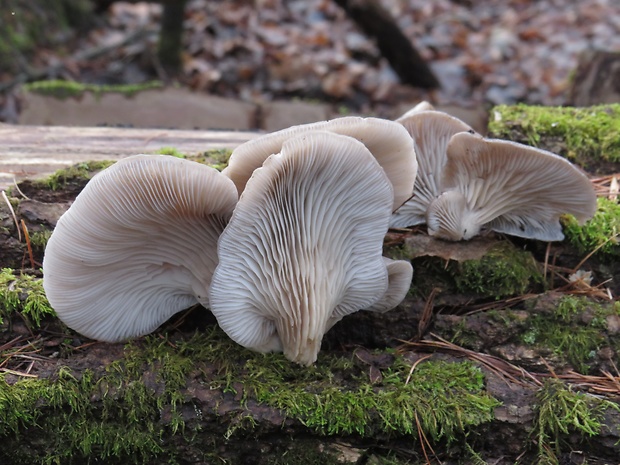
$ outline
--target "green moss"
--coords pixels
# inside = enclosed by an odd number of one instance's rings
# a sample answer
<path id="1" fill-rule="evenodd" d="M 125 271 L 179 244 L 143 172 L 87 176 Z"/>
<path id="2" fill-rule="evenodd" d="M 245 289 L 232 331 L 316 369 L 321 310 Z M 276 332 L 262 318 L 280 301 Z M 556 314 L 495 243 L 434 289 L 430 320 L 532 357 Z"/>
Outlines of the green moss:
<path id="1" fill-rule="evenodd" d="M 40 188 L 45 188 L 53 190 L 59 190 L 70 184 L 75 182 L 84 183 L 99 171 L 104 169 L 116 162 L 107 159 L 102 161 L 92 161 L 75 164 L 67 168 L 58 170 L 47 178 L 36 181 L 34 184 Z M 191 156 L 186 155 L 174 148 L 170 147 L 163 147 L 156 153 L 161 154 L 174 156 L 180 158 L 184 158 L 211 166 L 221 171 L 227 166 L 229 158 L 232 152 L 230 149 L 213 149 L 205 152 L 199 155 Z"/>
<path id="2" fill-rule="evenodd" d="M 585 297 L 565 296 L 559 300 L 553 312 L 536 314 L 531 317 L 529 328 L 522 336 L 522 341 L 529 345 L 541 345 L 551 350 L 555 356 L 565 361 L 581 373 L 587 373 L 589 369 L 589 364 L 594 358 L 598 349 L 605 345 L 613 345 L 613 341 L 606 339 L 604 332 L 606 325 L 606 317 L 616 312 L 614 305 L 600 305 Z"/>
<path id="3" fill-rule="evenodd" d="M 469 329 L 465 318 L 461 318 L 456 324 L 450 326 L 449 331 L 449 340 L 456 345 L 467 348 L 477 347 L 480 343 L 480 336 L 476 332 Z"/>
<path id="4" fill-rule="evenodd" d="M 54 80 L 40 81 L 27 84 L 23 86 L 24 90 L 30 92 L 63 99 L 80 97 L 87 92 L 93 93 L 97 98 L 103 94 L 108 93 L 120 93 L 130 97 L 142 91 L 157 88 L 162 88 L 163 84 L 158 81 L 154 81 L 138 84 L 106 85 L 100 85 L 80 83 L 74 81 Z"/>
<path id="5" fill-rule="evenodd" d="M 78 181 L 84 181 L 89 179 L 97 172 L 108 167 L 114 163 L 114 161 L 105 160 L 103 161 L 95 161 L 80 163 L 67 168 L 56 171 L 55 173 L 44 179 L 36 181 L 35 184 L 42 188 L 47 188 L 53 190 L 58 190 L 66 186 L 67 184 Z"/>
<path id="6" fill-rule="evenodd" d="M 229 354 L 236 353 L 246 361 L 239 366 L 232 360 L 218 360 L 225 365 L 222 376 L 212 378 L 211 385 L 226 390 L 231 390 L 246 399 L 254 399 L 284 411 L 287 416 L 301 420 L 306 426 L 323 434 L 346 434 L 355 433 L 365 436 L 372 436 L 377 423 L 371 412 L 378 413 L 381 418 L 379 423 L 381 431 L 412 435 L 417 431 L 413 416 L 417 412 L 428 436 L 434 439 L 454 437 L 466 427 L 490 420 L 496 401 L 484 394 L 482 372 L 470 363 L 429 362 L 419 366 L 409 384 L 404 385 L 410 366 L 401 359 L 384 374 L 382 390 L 371 384 L 364 374 L 358 373 L 349 358 L 324 356 L 322 363 L 309 367 L 300 367 L 291 363 L 280 354 L 261 355 L 248 352 L 225 339 L 219 343 L 227 346 L 225 352 Z M 178 346 L 176 350 L 192 356 L 180 361 L 163 343 L 153 352 L 148 351 L 142 355 L 159 361 L 169 359 L 158 371 L 179 384 L 185 381 L 186 372 L 194 367 L 197 359 L 216 363 L 216 353 L 203 350 L 203 346 L 214 348 L 214 337 L 219 337 L 219 330 L 210 335 L 195 337 L 209 339 L 207 344 L 201 344 L 199 354 L 194 351 L 195 343 L 189 343 Z M 344 371 L 362 376 L 348 388 L 335 374 Z M 243 387 L 241 393 L 236 386 L 241 379 Z"/>
<path id="7" fill-rule="evenodd" d="M 508 296 L 525 294 L 533 284 L 542 282 L 542 277 L 532 253 L 518 249 L 507 242 L 502 242 L 495 246 L 482 258 L 478 260 L 469 260 L 453 265 L 453 272 L 456 288 L 460 292 L 473 292 L 498 299 Z"/>
<path id="8" fill-rule="evenodd" d="M 0 270 L 0 322 L 2 322 L 2 316 L 9 318 L 15 312 L 20 312 L 23 316 L 27 318 L 33 327 L 38 328 L 43 318 L 47 315 L 55 315 L 55 313 L 49 304 L 45 295 L 41 279 L 35 277 L 24 273 L 16 275 L 14 270 L 8 268 Z"/>
<path id="9" fill-rule="evenodd" d="M 591 253 L 596 249 L 596 256 L 609 261 L 616 260 L 620 255 L 620 204 L 616 201 L 610 200 L 606 198 L 598 198 L 598 207 L 594 217 L 583 225 L 579 225 L 576 219 L 570 215 L 563 218 L 564 231 L 566 236 L 566 240 L 576 249 L 578 253 L 585 255 Z"/>
<path id="10" fill-rule="evenodd" d="M 117 463 L 143 463 L 154 457 L 176 456 L 159 438 L 175 436 L 190 442 L 194 427 L 180 416 L 179 406 L 192 402 L 186 384 L 188 379 L 194 379 L 205 388 L 227 397 L 228 413 L 232 397 L 239 400 L 238 411 L 242 420 L 240 429 L 221 432 L 220 443 L 238 434 L 244 435 L 256 427 L 256 422 L 242 406 L 251 400 L 281 409 L 285 416 L 298 420 L 320 434 L 354 434 L 371 438 L 381 432 L 418 439 L 418 422 L 429 440 L 453 441 L 473 427 L 492 420 L 497 401 L 485 393 L 483 372 L 469 362 L 453 363 L 430 361 L 419 364 L 408 382 L 410 364 L 395 354 L 395 365 L 385 369 L 382 385 L 371 384 L 366 371 L 355 366 L 349 357 L 324 355 L 316 366 L 300 367 L 292 364 L 280 354 L 263 355 L 252 353 L 234 344 L 218 328 L 190 339 L 173 341 L 159 337 L 152 337 L 126 345 L 124 357 L 112 363 L 100 373 L 87 372 L 71 373 L 62 367 L 52 379 L 29 379 L 10 384 L 0 376 L 0 436 L 6 450 L 12 450 L 22 434 L 38 435 L 46 446 L 42 449 L 20 463 L 62 463 L 70 457 L 77 461 L 85 457 Z M 213 411 L 204 414 L 217 414 L 217 403 Z"/>
<path id="11" fill-rule="evenodd" d="M 180 152 L 175 148 L 171 147 L 163 147 L 157 151 L 156 150 L 156 154 L 166 155 L 173 156 L 179 158 L 187 158 L 187 155 L 184 154 Z"/>
<path id="12" fill-rule="evenodd" d="M 29 233 L 29 238 L 31 243 L 33 247 L 37 248 L 44 249 L 53 231 L 41 225 L 39 231 L 33 231 Z"/>
<path id="13" fill-rule="evenodd" d="M 493 108 L 488 128 L 490 136 L 512 140 L 543 148 L 555 151 L 555 147 L 543 142 L 546 137 L 560 142 L 558 146 L 560 154 L 585 167 L 602 160 L 608 162 L 620 162 L 620 104 L 601 105 L 585 108 L 531 106 L 520 104 L 511 106 L 501 105 Z"/>
<path id="14" fill-rule="evenodd" d="M 413 265 L 415 272 L 415 278 L 412 287 L 413 293 L 425 298 L 435 289 L 441 294 L 446 293 L 455 293 L 476 294 L 486 298 L 491 297 L 498 299 L 509 296 L 521 295 L 527 292 L 534 286 L 542 282 L 542 277 L 536 261 L 531 253 L 517 248 L 509 242 L 503 241 L 496 244 L 480 259 L 461 261 L 451 260 L 447 261 L 437 257 L 423 257 L 413 260 Z"/>
<path id="15" fill-rule="evenodd" d="M 556 379 L 551 379 L 545 383 L 538 393 L 537 418 L 533 433 L 538 446 L 538 463 L 548 465 L 559 463 L 557 456 L 561 450 L 562 438 L 572 432 L 576 432 L 583 437 L 599 435 L 601 428 L 601 419 L 607 409 L 614 409 L 620 411 L 620 407 L 612 402 L 572 391 L 568 386 Z"/>
<path id="16" fill-rule="evenodd" d="M 205 162 L 214 168 L 220 171 L 227 167 L 229 159 L 232 153 L 232 149 L 213 149 L 204 153 L 202 156 Z"/>
<path id="17" fill-rule="evenodd" d="M 101 386 L 90 371 L 85 371 L 78 377 L 61 367 L 54 380 L 26 379 L 11 385 L 0 375 L 0 435 L 6 448 L 13 441 L 19 442 L 19 435 L 28 430 L 30 434 L 36 434 L 45 439 L 45 452 L 36 457 L 30 455 L 35 451 L 23 451 L 24 457 L 12 455 L 13 463 L 61 464 L 72 458 L 76 464 L 81 456 L 84 462 L 95 456 L 103 460 L 125 456 L 131 457 L 132 463 L 147 463 L 149 458 L 162 453 L 163 449 L 152 426 L 158 417 L 158 412 L 148 397 L 151 393 L 147 392 L 142 384 L 126 385 L 112 398 L 113 394 Z M 92 396 L 103 396 L 105 408 L 101 413 L 94 406 Z"/>
<path id="18" fill-rule="evenodd" d="M 228 165 L 228 161 L 233 150 L 227 148 L 219 149 L 212 149 L 197 155 L 190 155 L 184 154 L 172 147 L 164 147 L 155 152 L 158 154 L 169 155 L 190 160 L 198 163 L 205 164 L 221 171 Z"/>

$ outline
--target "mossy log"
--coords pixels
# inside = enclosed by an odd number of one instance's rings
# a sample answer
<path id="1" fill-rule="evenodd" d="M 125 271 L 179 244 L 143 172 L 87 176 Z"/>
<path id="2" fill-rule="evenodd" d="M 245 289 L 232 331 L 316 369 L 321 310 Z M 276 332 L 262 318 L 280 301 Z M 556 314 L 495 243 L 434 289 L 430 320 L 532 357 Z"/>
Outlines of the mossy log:
<path id="1" fill-rule="evenodd" d="M 238 463 L 258 464 L 311 463 L 374 463 L 422 463 L 425 449 L 431 447 L 441 460 L 489 460 L 521 456 L 531 463 L 549 447 L 561 458 L 577 445 L 584 457 L 610 460 L 618 454 L 620 414 L 616 403 L 574 390 L 559 380 L 532 382 L 524 378 L 516 380 L 459 356 L 426 354 L 417 346 L 395 350 L 343 349 L 323 351 L 316 366 L 308 368 L 292 365 L 279 354 L 265 355 L 250 353 L 234 344 L 212 324 L 206 323 L 194 334 L 184 325 L 129 344 L 87 344 L 45 320 L 44 341 L 56 351 L 49 357 L 39 356 L 28 375 L 18 370 L 6 370 L 0 380 L 0 435 L 3 441 L 0 458 L 14 464 L 53 463 L 84 463 L 88 460 L 110 463 Z M 13 321 L 13 334 L 24 334 L 23 322 Z M 559 396 L 566 405 L 554 405 Z"/>
<path id="2" fill-rule="evenodd" d="M 44 297 L 39 268 L 45 243 L 58 217 L 92 174 L 106 165 L 88 162 L 41 182 L 26 181 L 15 188 L 8 191 L 9 201 L 21 226 L 21 239 L 7 203 L 0 203 L 0 370 L 0 463 L 147 463 L 350 464 L 493 463 L 613 463 L 620 454 L 620 377 L 617 371 L 620 348 L 620 304 L 608 298 L 619 295 L 617 246 L 607 249 L 593 245 L 613 234 L 617 203 L 607 197 L 600 206 L 598 222 L 581 227 L 565 220 L 566 241 L 550 244 L 491 235 L 460 244 L 446 244 L 426 236 L 423 229 L 392 231 L 386 236 L 385 254 L 414 261 L 415 274 L 411 292 L 399 307 L 382 315 L 361 311 L 342 320 L 326 335 L 317 364 L 298 368 L 280 354 L 258 355 L 235 345 L 218 329 L 211 314 L 200 306 L 178 315 L 152 335 L 124 344 L 94 343 L 62 326 Z M 223 167 L 228 152 L 205 154 L 202 158 Z M 30 239 L 30 253 L 24 237 L 27 231 Z M 591 238 L 577 243 L 573 237 Z"/>
<path id="3" fill-rule="evenodd" d="M 535 146 L 564 156 L 593 174 L 611 174 L 620 172 L 620 104 L 611 104 L 580 108 L 574 107 L 550 107 L 522 105 L 501 105 L 491 109 L 488 129 L 490 137 L 506 139 Z"/>

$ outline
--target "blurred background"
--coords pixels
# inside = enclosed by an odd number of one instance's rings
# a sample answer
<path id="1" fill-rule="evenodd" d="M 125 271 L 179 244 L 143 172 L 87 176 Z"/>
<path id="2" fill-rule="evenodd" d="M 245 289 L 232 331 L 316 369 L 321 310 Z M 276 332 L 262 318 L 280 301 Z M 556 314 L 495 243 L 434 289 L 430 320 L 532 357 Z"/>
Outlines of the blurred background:
<path id="1" fill-rule="evenodd" d="M 420 100 L 429 100 L 481 130 L 492 105 L 519 102 L 549 105 L 587 105 L 620 100 L 620 3 L 616 0 L 434 0 L 165 0 L 146 2 L 97 0 L 0 0 L 0 121 L 9 123 L 115 125 L 274 130 L 294 123 L 313 121 L 344 114 L 360 114 L 396 117 Z M 28 84 L 52 79 L 95 85 L 130 85 L 128 95 L 149 87 L 143 102 L 134 96 L 128 108 L 113 100 L 107 107 L 103 98 L 86 99 L 80 89 L 57 87 L 52 99 L 39 97 L 46 86 Z M 215 108 L 215 115 L 201 119 L 207 108 Z M 127 113 L 139 112 L 140 107 L 144 117 L 127 118 Z"/>

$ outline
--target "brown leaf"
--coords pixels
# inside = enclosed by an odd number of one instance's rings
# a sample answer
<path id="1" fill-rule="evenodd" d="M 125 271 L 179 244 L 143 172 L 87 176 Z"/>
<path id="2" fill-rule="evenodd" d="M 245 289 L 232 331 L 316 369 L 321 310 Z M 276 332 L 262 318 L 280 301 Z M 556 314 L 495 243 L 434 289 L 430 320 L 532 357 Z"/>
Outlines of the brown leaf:
<path id="1" fill-rule="evenodd" d="M 498 243 L 498 240 L 491 237 L 483 236 L 476 237 L 470 241 L 452 242 L 436 239 L 430 236 L 424 235 L 413 235 L 405 238 L 405 246 L 406 250 L 410 250 L 409 258 L 412 259 L 424 256 L 437 256 L 446 260 L 455 260 L 460 262 L 468 260 L 479 259 L 486 255 L 491 248 Z"/>

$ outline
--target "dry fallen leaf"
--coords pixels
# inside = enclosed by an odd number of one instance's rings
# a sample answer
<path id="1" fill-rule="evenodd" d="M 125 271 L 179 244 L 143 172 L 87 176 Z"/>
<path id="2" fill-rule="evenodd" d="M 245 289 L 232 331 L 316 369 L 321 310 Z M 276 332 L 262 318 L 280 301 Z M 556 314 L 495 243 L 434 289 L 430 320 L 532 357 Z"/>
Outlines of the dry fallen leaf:
<path id="1" fill-rule="evenodd" d="M 469 260 L 479 259 L 486 255 L 491 248 L 498 243 L 498 240 L 490 237 L 482 236 L 476 237 L 469 241 L 453 242 L 449 242 L 425 235 L 412 235 L 405 238 L 405 249 L 410 251 L 408 258 L 412 259 L 425 256 L 436 256 L 446 260 L 464 261 Z"/>

